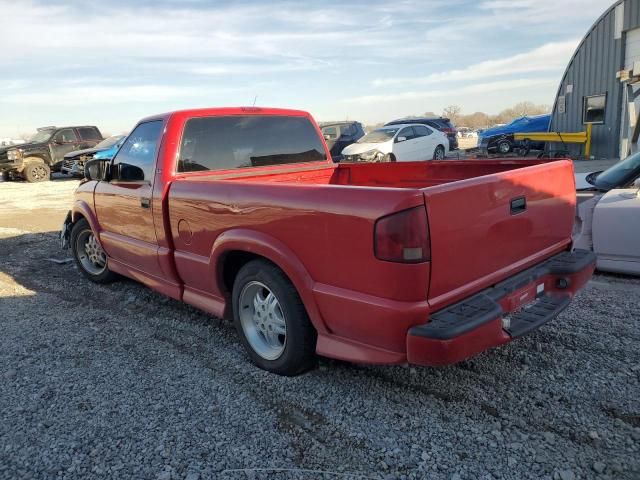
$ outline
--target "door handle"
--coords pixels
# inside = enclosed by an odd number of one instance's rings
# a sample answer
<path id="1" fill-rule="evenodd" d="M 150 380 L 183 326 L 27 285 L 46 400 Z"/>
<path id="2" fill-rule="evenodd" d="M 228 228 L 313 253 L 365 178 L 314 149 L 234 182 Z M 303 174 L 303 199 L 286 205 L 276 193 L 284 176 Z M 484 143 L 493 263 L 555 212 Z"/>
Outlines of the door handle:
<path id="1" fill-rule="evenodd" d="M 144 208 L 149 208 L 150 206 L 150 198 L 141 198 L 141 207 Z"/>
<path id="2" fill-rule="evenodd" d="M 525 212 L 527 207 L 526 204 L 526 197 L 522 196 L 524 197 L 520 197 L 512 199 L 510 203 L 510 211 L 511 215 L 514 215 Z"/>

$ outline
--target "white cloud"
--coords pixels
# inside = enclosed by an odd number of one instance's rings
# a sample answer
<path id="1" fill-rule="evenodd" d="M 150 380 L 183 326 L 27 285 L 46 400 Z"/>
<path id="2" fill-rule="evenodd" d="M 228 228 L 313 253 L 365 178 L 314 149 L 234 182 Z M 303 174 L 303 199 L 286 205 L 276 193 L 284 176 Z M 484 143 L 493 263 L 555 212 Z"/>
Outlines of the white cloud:
<path id="1" fill-rule="evenodd" d="M 454 97 L 469 94 L 477 94 L 501 91 L 505 91 L 536 87 L 548 87 L 557 85 L 557 79 L 553 78 L 540 78 L 532 79 L 522 78 L 524 79 L 506 80 L 467 85 L 462 87 L 437 90 L 408 91 L 399 93 L 368 95 L 351 98 L 342 101 L 349 103 L 370 104 L 375 103 L 414 100 L 452 96 Z"/>
<path id="2" fill-rule="evenodd" d="M 94 85 L 90 86 L 63 87 L 37 92 L 27 92 L 11 93 L 2 97 L 2 103 L 36 106 L 52 106 L 65 107 L 85 105 L 89 102 L 95 105 L 102 105 L 125 104 L 132 102 L 141 103 L 164 101 L 176 99 L 193 98 L 207 94 L 203 89 L 184 88 L 176 86 L 156 85 L 110 86 Z"/>
<path id="3" fill-rule="evenodd" d="M 506 58 L 485 61 L 473 64 L 463 69 L 452 70 L 440 73 L 436 73 L 423 77 L 383 78 L 373 80 L 372 85 L 376 87 L 394 85 L 425 85 L 448 82 L 463 82 L 492 77 L 539 72 L 562 71 L 567 64 L 578 43 L 578 39 L 561 42 L 548 43 L 535 49 Z"/>

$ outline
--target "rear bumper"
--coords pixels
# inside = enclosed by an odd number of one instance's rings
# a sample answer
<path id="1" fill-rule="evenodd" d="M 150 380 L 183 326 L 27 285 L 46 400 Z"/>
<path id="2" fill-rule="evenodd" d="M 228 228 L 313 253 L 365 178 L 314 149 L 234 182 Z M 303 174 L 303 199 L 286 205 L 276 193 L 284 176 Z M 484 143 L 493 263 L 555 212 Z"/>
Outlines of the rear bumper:
<path id="1" fill-rule="evenodd" d="M 568 306 L 574 294 L 585 285 L 595 269 L 596 257 L 594 253 L 586 250 L 577 250 L 573 252 L 563 252 L 496 285 L 464 300 L 432 314 L 428 323 L 411 327 L 407 335 L 407 359 L 409 363 L 424 365 L 444 365 L 458 362 L 486 350 L 506 343 L 539 327 L 555 317 Z"/>

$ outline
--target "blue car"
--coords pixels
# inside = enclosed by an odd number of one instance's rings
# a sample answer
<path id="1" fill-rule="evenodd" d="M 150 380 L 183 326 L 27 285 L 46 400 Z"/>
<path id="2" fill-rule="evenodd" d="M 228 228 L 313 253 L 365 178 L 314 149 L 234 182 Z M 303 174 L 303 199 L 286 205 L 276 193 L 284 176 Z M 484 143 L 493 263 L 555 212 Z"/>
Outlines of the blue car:
<path id="1" fill-rule="evenodd" d="M 549 128 L 551 120 L 551 114 L 544 114 L 542 115 L 521 117 L 506 125 L 493 127 L 485 130 L 479 133 L 478 142 L 478 146 L 482 152 L 494 152 L 502 154 L 508 154 L 516 147 L 520 146 L 519 142 L 514 141 L 513 134 L 516 133 L 539 132 L 547 132 Z M 539 150 L 544 149 L 544 142 L 530 142 L 529 147 L 534 150 Z"/>
<path id="2" fill-rule="evenodd" d="M 103 140 L 92 148 L 70 152 L 64 156 L 64 159 L 60 169 L 62 173 L 78 176 L 84 176 L 84 163 L 93 159 L 110 159 L 114 157 L 120 147 L 126 139 L 126 135 L 114 135 Z"/>

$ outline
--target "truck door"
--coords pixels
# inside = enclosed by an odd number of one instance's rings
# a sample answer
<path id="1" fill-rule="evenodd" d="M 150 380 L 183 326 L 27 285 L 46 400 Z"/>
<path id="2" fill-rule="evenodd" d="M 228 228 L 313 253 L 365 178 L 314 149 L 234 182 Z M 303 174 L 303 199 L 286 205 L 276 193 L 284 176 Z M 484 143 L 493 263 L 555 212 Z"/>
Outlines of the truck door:
<path id="1" fill-rule="evenodd" d="M 598 256 L 598 267 L 605 269 L 624 273 L 635 274 L 640 274 L 640 198 L 637 187 L 632 189 L 614 189 L 605 194 L 598 202 L 594 210 L 593 223 L 593 248 Z"/>
<path id="2" fill-rule="evenodd" d="M 334 125 L 322 128 L 323 135 L 328 148 L 329 148 L 332 158 L 336 159 L 334 158 L 341 156 L 341 151 L 342 149 L 339 143 L 340 135 L 341 135 L 339 126 Z"/>
<path id="3" fill-rule="evenodd" d="M 417 150 L 416 144 L 420 142 L 417 140 L 412 127 L 405 127 L 398 133 L 394 140 L 393 148 L 393 152 L 398 162 L 399 161 L 412 161 L 416 160 Z"/>
<path id="4" fill-rule="evenodd" d="M 51 144 L 52 161 L 52 165 L 62 162 L 64 155 L 71 152 L 79 149 L 79 140 L 73 128 L 66 128 L 60 130 L 55 134 Z"/>
<path id="5" fill-rule="evenodd" d="M 416 140 L 415 140 L 417 147 L 416 156 L 415 160 L 432 160 L 436 145 L 435 144 L 436 135 L 433 135 L 433 131 L 427 127 L 422 125 L 414 125 L 413 129 L 416 135 Z"/>
<path id="6" fill-rule="evenodd" d="M 111 165 L 111 180 L 98 182 L 94 194 L 94 200 L 98 221 L 102 229 L 100 239 L 105 250 L 111 258 L 144 273 L 157 276 L 163 276 L 158 261 L 158 244 L 155 232 L 151 200 L 157 154 L 163 129 L 163 120 L 155 120 L 139 124 L 129 136 L 114 158 Z"/>

